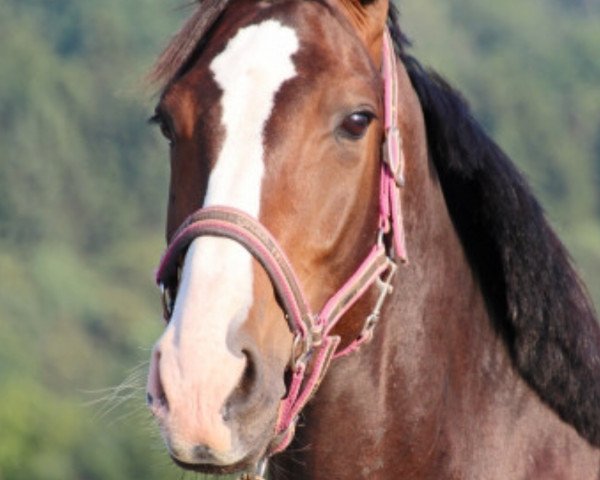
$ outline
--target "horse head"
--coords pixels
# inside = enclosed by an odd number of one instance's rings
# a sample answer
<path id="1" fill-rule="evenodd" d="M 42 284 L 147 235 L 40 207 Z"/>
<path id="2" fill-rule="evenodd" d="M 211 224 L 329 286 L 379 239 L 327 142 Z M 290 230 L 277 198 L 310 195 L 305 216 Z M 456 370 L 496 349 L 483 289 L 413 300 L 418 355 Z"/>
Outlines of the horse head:
<path id="1" fill-rule="evenodd" d="M 380 228 L 381 157 L 385 123 L 384 88 L 381 72 L 387 4 L 384 0 L 366 3 L 336 0 L 320 2 L 236 0 L 200 35 L 184 61 L 174 67 L 172 58 L 163 58 L 165 85 L 154 118 L 170 145 L 171 175 L 166 241 L 181 243 L 163 264 L 172 279 L 164 282 L 170 295 L 167 327 L 153 350 L 148 386 L 148 400 L 173 458 L 178 464 L 205 471 L 229 472 L 251 466 L 292 432 L 287 426 L 279 428 L 283 400 L 290 395 L 298 339 L 286 321 L 285 294 L 278 290 L 265 266 L 235 235 L 212 233 L 186 236 L 193 222 L 186 221 L 194 212 L 227 209 L 242 223 L 249 219 L 264 228 L 291 269 L 308 312 L 318 312 L 358 268 L 379 240 L 380 252 L 389 232 Z M 326 358 L 350 345 L 359 334 L 378 291 L 371 283 L 389 267 L 385 261 L 374 267 L 367 261 L 363 269 L 374 268 L 346 319 L 332 328 Z M 201 4 L 199 13 L 188 23 L 187 32 L 204 19 Z"/>

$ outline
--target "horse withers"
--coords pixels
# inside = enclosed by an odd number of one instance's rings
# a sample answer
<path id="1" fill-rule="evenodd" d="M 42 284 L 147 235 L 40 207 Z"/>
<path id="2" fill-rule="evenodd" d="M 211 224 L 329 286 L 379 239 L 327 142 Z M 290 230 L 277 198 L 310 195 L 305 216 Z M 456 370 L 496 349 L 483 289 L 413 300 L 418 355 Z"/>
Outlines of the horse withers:
<path id="1" fill-rule="evenodd" d="M 600 332 L 593 309 L 561 243 L 552 231 L 519 172 L 473 120 L 463 101 L 440 77 L 426 71 L 405 51 L 402 34 L 386 1 L 332 0 L 204 0 L 159 59 L 153 75 L 163 88 L 154 119 L 170 143 L 171 177 L 166 234 L 169 245 L 156 276 L 164 291 L 167 327 L 153 350 L 148 383 L 148 401 L 174 462 L 186 468 L 209 473 L 262 472 L 269 457 L 269 478 L 344 478 L 599 479 L 600 471 Z"/>

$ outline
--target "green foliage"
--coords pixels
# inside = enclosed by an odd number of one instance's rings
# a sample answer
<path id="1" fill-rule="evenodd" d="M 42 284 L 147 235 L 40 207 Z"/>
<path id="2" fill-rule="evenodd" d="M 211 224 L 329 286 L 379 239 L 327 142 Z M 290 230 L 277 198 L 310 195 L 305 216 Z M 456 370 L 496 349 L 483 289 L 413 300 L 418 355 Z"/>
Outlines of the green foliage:
<path id="1" fill-rule="evenodd" d="M 134 224 L 150 226 L 158 224 L 162 210 L 156 206 L 166 188 L 166 161 L 143 125 L 148 110 L 141 102 L 137 77 L 142 77 L 161 36 L 152 37 L 153 27 L 159 32 L 169 24 L 166 20 L 158 21 L 157 12 L 149 13 L 150 2 L 139 0 L 122 6 L 121 2 L 29 2 L 17 1 L 7 3 L 8 16 L 0 18 L 0 40 L 5 47 L 5 56 L 0 74 L 0 111 L 3 160 L 0 164 L 0 190 L 6 193 L 0 206 L 0 231 L 5 239 L 19 245 L 33 245 L 47 237 L 72 241 L 82 248 L 97 252 Z M 84 227 L 73 218 L 88 219 Z M 137 22 L 144 22 L 145 28 L 140 29 Z"/>
<path id="2" fill-rule="evenodd" d="M 181 478 L 171 465 L 144 409 L 145 366 L 151 345 L 161 329 L 158 298 L 150 276 L 162 248 L 163 214 L 167 190 L 167 150 L 146 125 L 152 100 L 140 81 L 162 45 L 188 11 L 172 1 L 162 6 L 151 0 L 113 0 L 78 2 L 71 0 L 5 0 L 0 15 L 0 146 L 0 343 L 0 480 L 63 479 Z M 600 3 L 596 0 L 479 2 L 475 0 L 407 0 L 403 2 L 403 26 L 416 41 L 415 54 L 447 75 L 469 97 L 479 118 L 528 175 L 574 253 L 595 298 L 600 300 L 600 237 L 598 176 L 600 172 L 600 34 Z"/>
<path id="3" fill-rule="evenodd" d="M 133 367 L 147 361 L 150 347 L 161 329 L 159 301 L 151 283 L 152 268 L 162 249 L 162 215 L 167 182 L 166 154 L 145 124 L 149 110 L 140 81 L 161 44 L 176 27 L 180 13 L 158 10 L 153 2 L 145 0 L 90 2 L 9 0 L 3 4 L 0 25 L 3 55 L 0 59 L 0 192 L 0 343 L 0 391 L 4 400 L 0 412 L 0 479 L 65 479 L 180 478 L 180 474 L 171 467 L 144 407 L 145 365 L 116 390 L 107 387 L 120 384 Z"/>
<path id="4" fill-rule="evenodd" d="M 122 479 L 126 474 L 134 478 L 149 478 L 169 472 L 159 441 L 147 434 L 149 423 L 144 406 L 144 373 L 151 343 L 160 331 L 159 306 L 149 282 L 149 268 L 161 247 L 159 238 L 149 237 L 115 243 L 107 254 L 83 257 L 62 245 L 43 243 L 25 257 L 16 249 L 6 249 L 0 256 L 0 268 L 3 274 L 0 280 L 0 337 L 3 347 L 0 351 L 0 389 L 4 403 L 0 411 L 0 479 L 50 479 L 79 478 Z M 107 386 L 121 383 L 128 370 L 144 362 L 117 392 Z"/>

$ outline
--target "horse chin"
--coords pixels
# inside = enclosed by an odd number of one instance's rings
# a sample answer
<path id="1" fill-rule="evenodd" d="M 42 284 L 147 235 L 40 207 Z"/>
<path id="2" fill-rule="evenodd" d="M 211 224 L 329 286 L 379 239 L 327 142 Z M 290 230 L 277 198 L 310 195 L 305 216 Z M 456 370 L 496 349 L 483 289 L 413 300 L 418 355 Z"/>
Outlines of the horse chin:
<path id="1" fill-rule="evenodd" d="M 173 444 L 172 440 L 165 438 L 168 453 L 174 464 L 183 469 L 205 474 L 229 474 L 238 473 L 246 471 L 253 471 L 258 463 L 263 458 L 270 442 L 261 442 L 262 435 L 250 443 L 242 442 L 243 446 L 236 442 L 238 446 L 229 451 L 225 451 L 219 452 L 206 447 L 187 448 L 180 444 Z"/>
<path id="2" fill-rule="evenodd" d="M 222 475 L 238 473 L 251 470 L 256 465 L 260 458 L 260 455 L 249 455 L 240 461 L 230 465 L 202 464 L 193 464 L 184 462 L 171 455 L 172 461 L 179 467 L 183 469 L 199 473 L 215 475 Z"/>

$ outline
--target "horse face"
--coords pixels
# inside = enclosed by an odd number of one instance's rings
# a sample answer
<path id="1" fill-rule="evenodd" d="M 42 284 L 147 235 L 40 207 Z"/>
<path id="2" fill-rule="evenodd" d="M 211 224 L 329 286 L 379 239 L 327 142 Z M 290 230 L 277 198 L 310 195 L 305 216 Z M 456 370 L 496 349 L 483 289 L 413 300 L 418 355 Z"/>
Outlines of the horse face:
<path id="1" fill-rule="evenodd" d="M 376 231 L 379 148 L 382 132 L 381 79 L 368 51 L 346 19 L 330 6 L 316 2 L 261 3 L 240 1 L 228 9 L 197 51 L 193 63 L 166 88 L 157 109 L 163 131 L 171 144 L 171 177 L 167 239 L 187 216 L 202 206 L 225 205 L 246 211 L 269 229 L 290 258 L 313 311 L 317 311 L 351 273 L 369 249 Z M 193 241 L 183 259 L 181 278 L 171 320 L 153 352 L 148 382 L 149 402 L 173 458 L 183 466 L 199 470 L 224 472 L 244 469 L 262 456 L 272 439 L 281 399 L 286 395 L 285 373 L 291 356 L 292 338 L 267 274 L 243 247 L 230 239 L 202 236 Z"/>

